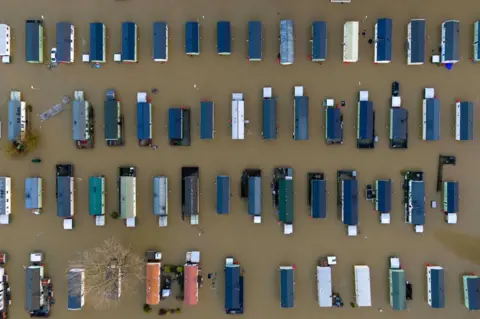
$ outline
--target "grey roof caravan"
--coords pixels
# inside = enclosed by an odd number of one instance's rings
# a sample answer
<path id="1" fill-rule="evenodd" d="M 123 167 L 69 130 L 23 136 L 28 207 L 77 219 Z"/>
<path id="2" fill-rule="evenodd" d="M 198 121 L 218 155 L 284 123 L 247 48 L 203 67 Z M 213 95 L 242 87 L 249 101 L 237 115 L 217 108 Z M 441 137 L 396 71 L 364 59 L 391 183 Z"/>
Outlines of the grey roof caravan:
<path id="1" fill-rule="evenodd" d="M 280 49 L 279 53 L 280 55 L 279 63 L 282 65 L 290 65 L 294 63 L 294 28 L 292 20 L 280 20 Z"/>
<path id="2" fill-rule="evenodd" d="M 276 99 L 272 95 L 272 87 L 263 87 L 263 124 L 262 133 L 263 139 L 272 140 L 276 139 L 277 135 L 277 108 Z"/>
<path id="3" fill-rule="evenodd" d="M 121 107 L 120 102 L 117 97 L 114 89 L 108 89 L 105 94 L 104 109 L 104 137 L 108 146 L 121 146 L 124 144 L 123 137 L 123 117 L 121 113 Z"/>
<path id="4" fill-rule="evenodd" d="M 159 218 L 159 227 L 166 227 L 168 223 L 168 178 L 165 176 L 157 176 L 153 178 L 153 214 Z"/>
<path id="5" fill-rule="evenodd" d="M 199 221 L 199 167 L 182 167 L 182 220 L 188 219 L 191 225 L 198 225 Z"/>

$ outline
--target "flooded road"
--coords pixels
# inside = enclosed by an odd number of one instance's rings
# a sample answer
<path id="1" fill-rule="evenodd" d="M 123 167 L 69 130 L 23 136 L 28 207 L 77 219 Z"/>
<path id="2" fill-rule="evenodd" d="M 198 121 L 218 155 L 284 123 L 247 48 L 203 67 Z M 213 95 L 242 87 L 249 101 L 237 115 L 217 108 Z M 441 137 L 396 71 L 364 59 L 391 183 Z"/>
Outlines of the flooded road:
<path id="1" fill-rule="evenodd" d="M 2 144 L 6 139 L 8 93 L 12 89 L 20 90 L 26 102 L 34 107 L 32 125 L 39 135 L 38 149 L 23 158 L 13 159 L 3 155 L 0 161 L 0 175 L 12 177 L 13 211 L 11 224 L 0 228 L 0 249 L 9 253 L 8 271 L 13 295 L 11 318 L 28 318 L 24 310 L 25 280 L 22 265 L 27 264 L 29 251 L 42 249 L 46 254 L 47 273 L 53 278 L 56 297 L 52 318 L 134 318 L 141 316 L 145 295 L 143 286 L 129 293 L 120 307 L 99 313 L 87 304 L 81 312 L 67 312 L 66 268 L 77 252 L 95 246 L 113 234 L 140 254 L 151 248 L 162 251 L 166 263 L 182 263 L 187 250 L 200 249 L 204 273 L 217 272 L 217 289 L 211 289 L 207 278 L 196 307 L 184 309 L 179 318 L 223 318 L 223 264 L 225 256 L 234 255 L 245 269 L 245 318 L 284 318 L 316 316 L 365 319 L 390 318 L 475 318 L 463 305 L 460 275 L 479 270 L 478 226 L 480 222 L 478 188 L 480 148 L 477 141 L 459 143 L 454 140 L 455 98 L 479 102 L 477 79 L 480 66 L 470 63 L 473 26 L 480 8 L 479 1 L 463 0 L 442 3 L 430 1 L 353 0 L 354 4 L 334 5 L 325 0 L 219 2 L 211 0 L 180 2 L 171 0 L 115 1 L 39 1 L 16 0 L 3 4 L 0 19 L 12 27 L 14 56 L 12 65 L 0 65 Z M 460 48 L 461 62 L 450 71 L 431 65 L 407 67 L 403 50 L 409 18 L 427 19 L 428 53 L 440 45 L 440 23 L 447 19 L 458 19 L 461 24 Z M 107 213 L 117 209 L 116 174 L 120 165 L 137 166 L 137 228 L 128 230 L 122 222 L 107 218 L 106 228 L 96 227 L 88 214 L 88 176 L 104 174 L 107 179 Z M 44 17 L 47 41 L 45 53 L 55 45 L 55 22 L 70 21 L 76 26 L 76 63 L 49 70 L 45 65 L 30 65 L 24 62 L 24 20 Z M 96 112 L 96 145 L 94 150 L 77 150 L 72 140 L 70 110 L 40 124 L 38 115 L 75 90 L 83 90 Z M 425 171 L 427 200 L 425 234 L 419 235 L 404 223 L 400 172 L 406 169 L 419 169 Z M 293 235 L 286 237 L 275 220 L 269 187 L 273 167 L 283 165 L 294 169 L 295 222 Z M 337 169 L 356 169 L 359 181 L 359 237 L 348 239 L 344 226 L 336 217 L 336 173 Z M 445 167 L 444 178 L 460 180 L 461 196 L 459 223 L 453 226 L 446 225 L 440 209 L 429 209 L 429 200 L 442 201 L 435 189 L 439 153 L 457 155 L 457 166 Z M 73 163 L 76 177 L 75 230 L 64 231 L 55 207 L 55 166 L 59 163 Z M 403 106 L 409 110 L 409 148 L 406 152 L 388 149 L 389 96 L 392 81 L 399 81 Z M 115 88 L 121 101 L 126 123 L 126 147 L 108 149 L 103 140 L 103 105 L 105 90 Z M 346 306 L 342 309 L 319 309 L 316 300 L 315 266 L 319 256 L 335 254 L 339 262 L 333 269 L 334 289 L 343 296 Z M 388 302 L 388 258 L 398 254 L 414 289 L 414 300 L 408 303 L 409 312 L 393 313 Z M 380 140 L 375 150 L 356 150 L 356 102 L 359 90 L 368 90 L 376 111 L 376 130 Z M 181 221 L 181 166 L 200 166 L 200 230 Z M 263 169 L 263 224 L 254 226 L 248 215 L 246 205 L 239 199 L 241 171 L 246 167 Z M 158 94 L 152 95 L 154 144 L 160 147 L 156 150 L 137 147 L 135 123 L 136 92 L 158 88 Z M 363 186 L 379 178 L 392 178 L 394 191 L 391 225 L 381 225 L 371 203 L 363 200 Z M 167 139 L 167 108 L 181 105 L 191 106 L 193 113 L 191 148 L 171 148 Z M 421 100 L 424 87 L 433 87 L 441 101 L 441 141 L 428 143 L 421 141 Z M 308 218 L 306 174 L 310 171 L 325 171 L 329 195 L 327 219 L 315 221 Z M 393 62 L 388 65 L 373 65 L 373 51 L 368 41 L 378 17 L 393 18 Z M 344 145 L 326 146 L 324 138 L 324 112 L 320 104 L 327 96 L 344 101 Z M 81 63 L 81 53 L 88 51 L 89 22 L 104 21 L 108 34 L 108 63 L 97 69 Z M 112 62 L 112 55 L 120 50 L 120 23 L 127 20 L 136 20 L 139 30 L 139 64 L 119 65 Z M 446 268 L 446 309 L 430 310 L 426 301 L 426 277 L 424 263 L 440 264 Z M 310 98 L 309 141 L 292 141 L 293 88 L 301 84 Z M 270 85 L 278 99 L 279 134 L 276 141 L 261 140 L 261 89 Z M 152 212 L 152 177 L 156 175 L 168 175 L 170 187 L 170 215 L 168 228 L 159 228 Z M 354 296 L 353 264 L 368 264 L 371 268 L 373 308 L 352 310 L 348 305 Z M 287 68 L 277 65 L 279 19 L 293 19 L 295 23 L 296 62 Z M 328 24 L 328 61 L 320 66 L 308 61 L 310 22 L 324 19 Z M 343 23 L 348 20 L 362 21 L 360 27 L 368 34 L 360 39 L 360 62 L 348 65 L 342 65 Z M 45 184 L 45 209 L 40 217 L 23 210 L 24 178 L 28 176 L 42 176 Z M 169 22 L 170 34 L 169 61 L 165 66 L 151 61 L 151 23 L 156 20 Z M 245 114 L 250 123 L 245 141 L 231 141 L 229 123 L 232 92 L 244 92 Z M 285 263 L 296 263 L 295 309 L 280 309 L 277 267 Z M 261 20 L 264 25 L 264 62 L 246 63 L 248 20 Z M 213 141 L 199 140 L 199 103 L 202 98 L 212 99 L 216 106 L 216 135 Z M 215 211 L 215 176 L 228 174 L 232 181 L 232 208 L 229 216 L 216 216 Z M 201 24 L 201 56 L 193 58 L 186 57 L 183 50 L 183 23 L 196 18 Z M 216 56 L 216 20 L 228 20 L 232 23 L 233 53 L 229 58 Z M 32 157 L 42 158 L 42 164 L 31 164 Z"/>

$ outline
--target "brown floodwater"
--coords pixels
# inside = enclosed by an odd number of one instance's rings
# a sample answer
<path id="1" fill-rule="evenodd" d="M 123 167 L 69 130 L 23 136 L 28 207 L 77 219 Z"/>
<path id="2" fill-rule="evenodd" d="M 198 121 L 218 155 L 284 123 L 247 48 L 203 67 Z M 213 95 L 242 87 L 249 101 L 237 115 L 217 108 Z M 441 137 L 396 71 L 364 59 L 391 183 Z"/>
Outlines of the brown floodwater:
<path id="1" fill-rule="evenodd" d="M 27 264 L 29 251 L 42 249 L 46 254 L 47 270 L 54 282 L 56 297 L 52 318 L 134 318 L 141 316 L 145 295 L 143 286 L 129 293 L 118 308 L 98 313 L 87 303 L 83 311 L 68 313 L 65 269 L 77 252 L 95 246 L 113 234 L 140 254 L 151 247 L 162 251 L 166 263 L 180 263 L 187 250 L 199 249 L 204 273 L 217 272 L 217 289 L 211 289 L 208 279 L 200 292 L 198 306 L 184 309 L 179 318 L 223 318 L 223 264 L 225 256 L 234 255 L 246 270 L 245 318 L 282 318 L 318 316 L 358 318 L 475 318 L 463 305 L 460 275 L 479 270 L 478 227 L 480 220 L 477 189 L 480 178 L 478 142 L 457 143 L 454 139 L 454 103 L 456 98 L 479 102 L 477 78 L 480 67 L 471 63 L 473 23 L 478 17 L 480 2 L 471 0 L 445 1 L 353 0 L 353 4 L 329 4 L 328 0 L 266 1 L 165 1 L 62 0 L 38 1 L 18 0 L 3 3 L 0 19 L 13 28 L 13 64 L 0 66 L 1 120 L 3 124 L 3 143 L 6 139 L 8 91 L 18 89 L 33 108 L 32 125 L 40 134 L 38 148 L 26 157 L 14 159 L 1 155 L 0 175 L 12 176 L 13 198 L 12 224 L 0 228 L 0 249 L 9 253 L 8 271 L 13 295 L 11 318 L 27 318 L 24 308 L 25 280 L 22 265 Z M 441 199 L 435 190 L 438 157 L 440 153 L 457 155 L 457 167 L 445 167 L 444 178 L 460 180 L 461 196 L 459 223 L 453 226 L 446 225 L 440 210 L 427 207 L 425 234 L 415 234 L 411 226 L 404 223 L 400 172 L 405 169 L 420 169 L 425 172 L 427 201 Z M 107 212 L 117 208 L 116 178 L 117 168 L 122 165 L 134 165 L 138 168 L 137 228 L 127 229 L 122 222 L 108 218 L 106 228 L 96 227 L 87 210 L 87 177 L 102 174 L 107 178 Z M 409 18 L 427 19 L 428 53 L 439 46 L 441 21 L 456 18 L 461 22 L 460 50 L 461 62 L 450 71 L 429 64 L 407 67 L 403 50 Z M 44 17 L 48 50 L 55 45 L 55 23 L 62 20 L 74 23 L 76 30 L 76 63 L 49 70 L 45 65 L 30 65 L 24 62 L 24 24 L 26 19 Z M 83 90 L 96 111 L 96 147 L 92 150 L 76 150 L 71 135 L 71 111 L 67 111 L 41 124 L 37 115 L 75 90 Z M 295 222 L 293 235 L 286 237 L 275 220 L 268 186 L 274 167 L 280 165 L 293 167 L 295 186 Z M 336 193 L 335 174 L 338 169 L 356 169 L 360 184 L 359 221 L 360 236 L 348 239 L 344 226 L 336 217 Z M 65 232 L 55 210 L 55 167 L 56 163 L 73 163 L 77 179 L 75 197 L 75 230 Z M 388 146 L 388 112 L 391 81 L 400 81 L 403 106 L 409 110 L 409 147 L 407 151 L 391 151 Z M 356 103 L 357 91 L 368 90 L 375 105 L 379 142 L 375 150 L 358 151 L 355 146 Z M 107 88 L 117 89 L 126 121 L 126 147 L 108 149 L 103 140 L 103 99 Z M 339 260 L 333 271 L 334 288 L 342 295 L 347 306 L 342 309 L 319 309 L 316 300 L 315 264 L 319 256 L 335 254 Z M 399 256 L 414 287 L 414 300 L 408 303 L 408 311 L 392 313 L 388 299 L 388 257 L 394 254 Z M 254 226 L 239 196 L 239 183 L 242 170 L 248 166 L 263 169 L 263 224 Z M 181 220 L 181 166 L 200 166 L 200 230 Z M 135 124 L 135 93 L 157 87 L 160 93 L 152 96 L 155 150 L 137 147 Z M 192 147 L 169 148 L 167 138 L 167 108 L 186 104 L 193 108 Z M 394 185 L 392 224 L 381 225 L 371 203 L 363 199 L 363 186 L 378 178 L 392 178 Z M 441 141 L 428 143 L 421 140 L 420 131 L 422 89 L 433 86 L 441 102 Z M 327 97 L 347 101 L 344 111 L 345 141 L 341 146 L 325 146 L 321 100 Z M 315 221 L 308 218 L 306 174 L 309 170 L 326 172 L 328 195 L 328 219 Z M 88 50 L 89 24 L 93 21 L 104 21 L 108 31 L 108 63 L 96 70 L 80 62 L 80 54 Z M 373 65 L 373 51 L 367 40 L 372 36 L 375 19 L 381 17 L 393 18 L 393 62 L 388 65 Z M 112 62 L 112 54 L 120 49 L 120 23 L 126 20 L 137 21 L 139 29 L 139 64 L 119 65 Z M 429 309 L 426 300 L 425 262 L 440 264 L 446 268 L 446 308 L 442 310 Z M 293 89 L 294 85 L 303 85 L 310 100 L 309 141 L 292 141 Z M 170 187 L 170 215 L 168 228 L 159 228 L 151 210 L 151 178 L 156 175 L 168 175 Z M 271 85 L 278 100 L 279 135 L 276 141 L 261 140 L 261 88 Z M 368 264 L 371 268 L 373 307 L 366 309 L 353 309 L 348 306 L 354 295 L 353 264 Z M 342 66 L 342 44 L 343 23 L 347 20 L 359 20 L 368 37 L 360 39 L 360 62 Z M 296 61 L 286 68 L 276 64 L 279 22 L 282 17 L 295 20 Z M 321 18 L 328 22 L 328 62 L 320 66 L 308 61 L 310 22 Z M 232 141 L 228 124 L 232 91 L 245 93 L 246 117 L 250 121 L 245 141 Z M 41 216 L 32 215 L 23 208 L 24 177 L 37 175 L 45 179 L 45 208 Z M 151 59 L 151 21 L 168 21 L 170 33 L 170 58 L 167 64 L 155 64 Z M 296 263 L 295 309 L 280 309 L 277 267 L 283 263 Z M 248 20 L 261 20 L 264 25 L 264 61 L 256 63 L 245 62 Z M 199 102 L 204 97 L 216 102 L 216 135 L 214 141 L 201 141 L 198 134 Z M 215 212 L 215 175 L 230 174 L 233 194 L 231 214 L 218 217 Z M 201 22 L 201 56 L 189 59 L 183 52 L 183 23 L 192 18 Z M 217 57 L 215 49 L 216 20 L 231 20 L 234 52 L 230 57 Z M 41 157 L 42 164 L 31 164 L 32 157 Z"/>

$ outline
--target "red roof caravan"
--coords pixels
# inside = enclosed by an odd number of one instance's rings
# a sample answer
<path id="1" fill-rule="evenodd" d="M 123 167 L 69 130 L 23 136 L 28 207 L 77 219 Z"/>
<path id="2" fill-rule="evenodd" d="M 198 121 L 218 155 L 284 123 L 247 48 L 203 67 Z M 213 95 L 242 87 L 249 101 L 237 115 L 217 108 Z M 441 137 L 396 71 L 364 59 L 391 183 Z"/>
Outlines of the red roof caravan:
<path id="1" fill-rule="evenodd" d="M 151 305 L 155 305 L 159 304 L 160 300 L 161 272 L 161 264 L 162 254 L 158 252 L 146 252 L 147 259 L 146 268 L 146 304 Z"/>
<path id="2" fill-rule="evenodd" d="M 186 262 L 184 266 L 184 305 L 196 305 L 198 302 L 198 298 L 199 282 L 198 278 L 200 270 L 199 267 L 200 256 L 200 252 L 193 251 L 186 254 Z"/>

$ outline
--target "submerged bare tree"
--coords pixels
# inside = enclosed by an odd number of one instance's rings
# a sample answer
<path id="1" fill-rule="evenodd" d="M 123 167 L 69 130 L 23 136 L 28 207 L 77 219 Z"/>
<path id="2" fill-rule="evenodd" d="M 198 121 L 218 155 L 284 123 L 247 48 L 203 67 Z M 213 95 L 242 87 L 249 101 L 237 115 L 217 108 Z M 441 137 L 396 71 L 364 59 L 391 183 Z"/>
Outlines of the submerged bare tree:
<path id="1" fill-rule="evenodd" d="M 85 299 L 94 306 L 95 309 L 99 310 L 118 305 L 121 296 L 136 290 L 135 286 L 143 280 L 145 273 L 145 263 L 143 259 L 128 248 L 123 246 L 116 238 L 113 237 L 106 240 L 99 246 L 83 252 L 79 253 L 79 259 L 69 263 L 70 268 L 83 268 L 85 273 L 84 291 Z M 79 290 L 80 280 L 72 280 L 69 286 L 69 292 L 75 292 Z"/>

